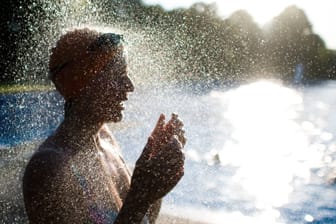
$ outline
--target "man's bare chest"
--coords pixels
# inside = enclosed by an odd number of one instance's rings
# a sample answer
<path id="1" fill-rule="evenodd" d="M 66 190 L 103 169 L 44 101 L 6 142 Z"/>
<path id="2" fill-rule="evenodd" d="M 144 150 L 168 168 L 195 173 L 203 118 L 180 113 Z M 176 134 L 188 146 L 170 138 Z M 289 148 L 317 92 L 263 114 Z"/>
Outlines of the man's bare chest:
<path id="1" fill-rule="evenodd" d="M 104 207 L 113 207 L 114 210 L 119 210 L 128 191 L 130 183 L 130 174 L 125 163 L 117 151 L 107 144 L 100 144 L 103 142 L 99 142 L 94 145 L 90 145 L 90 150 L 78 154 L 72 161 L 71 168 L 70 168 L 76 184 L 82 191 L 87 200 L 96 203 L 105 204 Z"/>

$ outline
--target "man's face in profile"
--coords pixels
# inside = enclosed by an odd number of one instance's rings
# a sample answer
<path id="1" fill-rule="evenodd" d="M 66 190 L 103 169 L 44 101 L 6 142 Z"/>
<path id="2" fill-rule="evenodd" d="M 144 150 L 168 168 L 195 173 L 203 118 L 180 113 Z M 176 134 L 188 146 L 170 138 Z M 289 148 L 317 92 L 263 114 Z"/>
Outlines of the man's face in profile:
<path id="1" fill-rule="evenodd" d="M 118 63 L 112 63 L 106 66 L 105 70 L 103 71 L 101 75 L 97 75 L 93 81 L 90 85 L 91 91 L 90 91 L 93 96 L 93 103 L 95 107 L 99 113 L 98 116 L 105 120 L 103 122 L 117 122 L 121 121 L 123 116 L 121 111 L 125 109 L 123 102 L 124 101 L 128 100 L 128 93 L 134 91 L 134 86 L 128 74 L 127 65 L 123 61 Z"/>

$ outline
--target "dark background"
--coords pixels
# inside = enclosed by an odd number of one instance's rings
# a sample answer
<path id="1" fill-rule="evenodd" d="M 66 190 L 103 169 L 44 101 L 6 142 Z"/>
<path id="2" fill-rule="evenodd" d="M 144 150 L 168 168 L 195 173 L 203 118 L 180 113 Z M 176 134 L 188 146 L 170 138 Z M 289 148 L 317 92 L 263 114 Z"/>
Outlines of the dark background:
<path id="1" fill-rule="evenodd" d="M 161 6 L 148 6 L 143 4 L 141 0 L 122 1 L 118 0 L 107 0 L 103 1 L 93 0 L 88 4 L 73 6 L 62 5 L 59 0 L 48 3 L 36 0 L 3 0 L 1 9 L 1 42 L 0 55 L 1 59 L 0 84 L 25 83 L 48 83 L 47 74 L 47 66 L 50 44 L 57 36 L 62 28 L 68 25 L 66 21 L 71 17 L 78 18 L 78 23 L 84 23 L 92 17 L 98 18 L 98 22 L 105 24 L 118 24 L 129 29 L 139 29 L 155 33 L 160 33 L 162 44 L 170 47 L 170 55 L 174 61 L 174 72 L 169 78 L 188 83 L 203 82 L 214 83 L 241 82 L 261 78 L 278 78 L 289 82 L 293 80 L 296 65 L 302 64 L 304 69 L 303 82 L 336 79 L 336 51 L 327 48 L 322 38 L 313 32 L 311 24 L 304 11 L 295 6 L 290 6 L 278 15 L 274 15 L 274 19 L 265 27 L 260 28 L 246 11 L 241 10 L 224 19 L 218 15 L 215 4 L 196 3 L 189 8 L 166 11 Z"/>

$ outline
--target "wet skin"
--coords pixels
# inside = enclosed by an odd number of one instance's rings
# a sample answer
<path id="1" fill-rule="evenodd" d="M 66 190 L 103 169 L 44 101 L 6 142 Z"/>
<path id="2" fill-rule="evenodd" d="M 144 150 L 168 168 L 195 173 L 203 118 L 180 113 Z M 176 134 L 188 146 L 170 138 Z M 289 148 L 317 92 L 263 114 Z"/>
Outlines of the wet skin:
<path id="1" fill-rule="evenodd" d="M 141 223 L 145 214 L 149 214 L 150 223 L 154 223 L 160 206 L 160 199 L 168 193 L 179 181 L 182 177 L 184 172 L 184 157 L 182 149 L 186 141 L 184 136 L 183 123 L 176 115 L 172 115 L 169 121 L 165 123 L 165 116 L 161 115 L 142 153 L 136 163 L 132 178 L 125 163 L 119 153 L 117 145 L 111 134 L 103 125 L 108 122 L 118 122 L 122 119 L 123 101 L 127 100 L 127 94 L 135 89 L 127 73 L 127 66 L 121 63 L 120 66 L 107 66 L 104 72 L 90 82 L 79 97 L 71 101 L 63 122 L 52 136 L 47 139 L 34 154 L 26 168 L 23 180 L 23 190 L 26 209 L 30 223 L 86 223 L 90 218 L 89 209 L 93 204 L 103 211 L 111 210 L 119 212 L 114 223 Z M 85 186 L 79 182 L 85 178 Z"/>

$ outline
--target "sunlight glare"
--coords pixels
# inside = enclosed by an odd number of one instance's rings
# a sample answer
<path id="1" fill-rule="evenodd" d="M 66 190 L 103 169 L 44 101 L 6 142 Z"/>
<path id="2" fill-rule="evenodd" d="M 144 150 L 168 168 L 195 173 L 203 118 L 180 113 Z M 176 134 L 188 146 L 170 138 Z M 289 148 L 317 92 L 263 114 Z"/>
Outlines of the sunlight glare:
<path id="1" fill-rule="evenodd" d="M 225 16 L 229 16 L 228 12 L 233 12 L 241 9 L 245 10 L 250 14 L 251 14 L 255 22 L 259 24 L 259 25 L 263 25 L 268 22 L 270 22 L 273 17 L 279 14 L 283 11 L 286 6 L 290 5 L 290 1 L 275 1 L 261 0 L 251 1 L 241 0 L 237 0 L 229 3 L 225 1 L 216 1 L 217 6 L 218 4 L 219 12 Z"/>
<path id="2" fill-rule="evenodd" d="M 230 139 L 225 142 L 223 149 L 219 152 L 222 165 L 231 165 L 239 168 L 234 176 L 234 181 L 242 185 L 243 189 L 255 199 L 256 207 L 260 209 L 268 209 L 281 206 L 288 202 L 289 196 L 293 189 L 291 184 L 295 177 L 303 181 L 308 181 L 310 177 L 310 167 L 318 165 L 322 158 L 321 150 L 317 150 L 310 147 L 308 138 L 301 126 L 297 121 L 303 109 L 303 100 L 300 93 L 292 89 L 285 87 L 280 84 L 274 83 L 267 81 L 259 81 L 247 85 L 241 86 L 236 89 L 225 92 L 212 92 L 212 97 L 218 98 L 225 107 L 222 116 L 229 121 L 232 126 L 233 131 Z"/>

